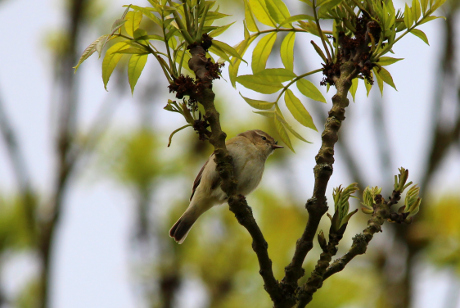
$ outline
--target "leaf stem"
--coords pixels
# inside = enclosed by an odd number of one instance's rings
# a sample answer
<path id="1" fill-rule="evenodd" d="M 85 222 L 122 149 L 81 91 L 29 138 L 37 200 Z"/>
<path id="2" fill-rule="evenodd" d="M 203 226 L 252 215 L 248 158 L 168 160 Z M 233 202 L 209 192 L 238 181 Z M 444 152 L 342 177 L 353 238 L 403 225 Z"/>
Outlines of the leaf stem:
<path id="1" fill-rule="evenodd" d="M 181 19 L 179 14 L 178 14 L 177 10 L 173 10 L 172 12 L 174 16 L 174 20 L 175 20 L 179 28 L 179 30 L 184 38 L 187 42 L 189 44 L 195 43 L 192 37 L 190 35 L 187 30 L 187 28 L 183 23 Z M 170 0 L 168 0 L 168 3 L 173 7 L 172 1 Z"/>
<path id="2" fill-rule="evenodd" d="M 278 102 L 282 95 L 292 84 L 301 79 L 305 77 L 322 71 L 324 69 L 318 69 L 311 71 L 298 76 L 297 76 L 288 83 L 282 90 L 278 96 L 275 102 L 276 103 Z"/>
<path id="3" fill-rule="evenodd" d="M 173 76 L 177 78 L 179 74 L 178 74 L 172 58 L 171 59 L 171 54 L 168 41 L 170 40 L 168 38 L 167 40 L 165 25 L 164 21 L 164 17 L 162 14 L 162 28 L 165 46 L 167 53 L 168 60 L 170 69 L 172 72 Z"/>
<path id="4" fill-rule="evenodd" d="M 316 4 L 316 0 L 314 0 L 312 1 L 313 7 L 313 11 L 315 22 L 317 26 L 319 34 L 320 34 L 320 38 L 322 42 L 324 48 L 327 54 L 328 60 L 332 62 L 332 58 L 328 48 L 325 42 L 324 34 L 321 29 L 321 28 L 317 14 L 316 9 L 317 8 Z"/>
<path id="5" fill-rule="evenodd" d="M 171 133 L 169 137 L 169 141 L 167 147 L 170 147 L 172 141 L 172 137 L 178 132 L 188 127 L 192 126 L 191 124 L 187 124 L 175 130 Z"/>
<path id="6" fill-rule="evenodd" d="M 413 26 L 409 28 L 402 34 L 398 37 L 390 44 L 387 45 L 382 51 L 375 55 L 372 55 L 372 61 L 374 61 L 382 56 L 391 50 L 391 49 L 400 39 L 420 25 L 424 23 L 422 22 L 428 17 L 430 17 L 433 12 L 430 11 L 432 10 L 428 10 L 426 15 L 421 19 L 417 22 L 415 22 Z"/>

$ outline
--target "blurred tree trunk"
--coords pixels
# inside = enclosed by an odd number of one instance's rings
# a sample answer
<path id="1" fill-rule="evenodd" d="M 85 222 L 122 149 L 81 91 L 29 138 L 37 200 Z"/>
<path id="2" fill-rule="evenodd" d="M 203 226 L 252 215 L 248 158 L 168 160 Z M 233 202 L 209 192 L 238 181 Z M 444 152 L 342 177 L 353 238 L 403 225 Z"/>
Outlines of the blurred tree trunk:
<path id="1" fill-rule="evenodd" d="M 432 74 L 435 92 L 431 104 L 431 115 L 432 123 L 427 123 L 431 128 L 431 135 L 426 137 L 432 139 L 426 154 L 426 164 L 425 172 L 420 179 L 414 181 L 420 183 L 421 191 L 425 195 L 421 197 L 426 201 L 430 182 L 451 148 L 460 142 L 460 85 L 456 79 L 455 63 L 457 51 L 455 43 L 456 35 L 455 21 L 458 14 L 459 2 L 452 0 L 446 4 L 446 10 L 440 15 L 446 16 L 446 21 L 441 23 L 443 36 L 441 44 L 442 53 L 438 62 L 438 70 Z M 391 252 L 381 252 L 378 260 L 374 260 L 382 280 L 385 308 L 405 308 L 412 307 L 412 303 L 414 287 L 414 276 L 415 258 L 424 245 L 417 239 L 410 236 L 415 225 L 393 224 L 395 231 L 395 241 Z M 393 161 L 388 145 L 389 143 L 382 111 L 379 102 L 374 102 L 374 117 L 373 121 L 379 148 L 378 150 L 382 171 L 386 172 L 392 168 L 391 162 Z M 364 174 L 359 168 L 359 158 L 341 137 L 338 142 L 341 153 L 341 159 L 345 161 L 344 165 L 348 168 L 352 181 L 360 183 L 365 188 Z M 404 259 L 403 268 L 392 268 L 388 258 L 398 256 Z M 441 110 L 452 104 L 457 104 L 457 114 L 442 113 Z M 424 209 L 430 204 L 424 203 L 416 220 L 423 215 Z M 454 118 L 446 119 L 446 115 L 449 115 Z M 457 100 L 453 102 L 452 98 L 456 96 Z M 396 275 L 402 275 L 396 279 Z"/>
<path id="2" fill-rule="evenodd" d="M 431 104 L 431 120 L 431 135 L 426 137 L 432 139 L 426 154 L 426 164 L 425 172 L 420 179 L 414 180 L 420 184 L 423 199 L 427 200 L 429 185 L 434 175 L 452 147 L 458 142 L 460 135 L 460 112 L 451 119 L 446 119 L 446 113 L 440 111 L 448 105 L 459 104 L 460 86 L 456 84 L 455 68 L 456 48 L 454 42 L 456 37 L 455 20 L 458 8 L 457 2 L 451 0 L 449 9 L 445 10 L 446 21 L 441 24 L 443 28 L 442 52 L 437 71 L 432 74 L 435 92 Z M 385 307 L 392 308 L 405 308 L 412 307 L 416 262 L 415 258 L 424 246 L 420 239 L 412 237 L 415 225 L 395 224 L 395 241 L 392 247 L 392 251 L 382 254 L 379 267 L 385 290 Z M 395 268 L 389 262 L 389 256 L 393 258 L 398 256 L 403 258 L 403 268 Z M 378 153 L 386 153 L 382 163 L 391 161 L 390 152 L 380 151 Z M 420 218 L 428 204 L 424 203 L 416 220 Z M 377 120 L 373 122 L 378 126 L 380 131 L 384 131 L 381 126 L 383 122 Z M 450 100 L 455 95 L 450 95 L 449 91 L 455 91 L 457 101 Z M 378 112 L 373 115 L 382 116 Z M 398 274 L 402 276 L 395 279 Z M 452 123 L 450 126 L 445 123 Z"/>
<path id="3" fill-rule="evenodd" d="M 56 101 L 53 107 L 56 116 L 55 149 L 57 157 L 56 176 L 51 199 L 47 206 L 50 209 L 49 214 L 41 224 L 39 249 L 42 267 L 41 284 L 41 295 L 42 307 L 50 307 L 49 297 L 51 281 L 52 261 L 55 235 L 60 218 L 67 188 L 75 165 L 75 136 L 77 128 L 78 101 L 76 87 L 76 75 L 74 74 L 73 67 L 78 60 L 79 51 L 77 51 L 78 39 L 82 26 L 85 20 L 85 12 L 89 2 L 86 0 L 70 0 L 66 7 L 68 8 L 65 19 L 68 23 L 65 28 L 65 41 L 62 42 L 63 46 L 62 53 L 56 54 L 55 81 Z"/>
<path id="4" fill-rule="evenodd" d="M 432 73 L 435 92 L 433 96 L 432 105 L 431 118 L 433 122 L 431 125 L 432 130 L 431 141 L 430 147 L 426 158 L 427 164 L 422 177 L 419 181 L 424 200 L 428 200 L 428 195 L 429 185 L 432 180 L 434 175 L 452 147 L 459 143 L 460 133 L 460 102 L 459 98 L 460 90 L 460 86 L 456 77 L 455 63 L 457 52 L 455 41 L 457 33 L 456 32 L 455 23 L 459 5 L 457 1 L 453 0 L 446 3 L 445 10 L 442 15 L 446 16 L 446 21 L 441 24 L 443 33 L 442 46 L 440 49 L 442 52 L 437 71 L 433 74 Z M 398 285 L 388 291 L 388 296 L 392 297 L 396 296 L 400 298 L 394 305 L 395 308 L 402 308 L 413 307 L 412 303 L 414 287 L 414 276 L 416 263 L 415 258 L 419 252 L 424 246 L 419 239 L 410 236 L 413 225 L 396 225 L 396 241 L 407 247 L 407 256 L 405 260 L 405 268 L 403 276 Z M 457 114 L 442 112 L 442 108 L 448 108 L 453 104 L 457 104 L 457 107 L 452 109 L 457 110 Z M 419 215 L 423 215 L 425 207 L 431 206 L 424 202 Z M 454 91 L 454 95 L 451 95 L 451 91 Z M 451 99 L 456 96 L 456 100 Z M 394 292 L 396 288 L 399 292 Z M 450 115 L 452 118 L 445 117 Z"/>

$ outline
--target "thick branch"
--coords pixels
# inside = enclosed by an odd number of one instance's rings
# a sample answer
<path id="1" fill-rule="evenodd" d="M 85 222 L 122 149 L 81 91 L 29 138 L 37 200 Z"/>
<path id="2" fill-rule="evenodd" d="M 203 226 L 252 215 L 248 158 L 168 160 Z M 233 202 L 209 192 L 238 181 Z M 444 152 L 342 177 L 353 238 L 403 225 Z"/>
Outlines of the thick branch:
<path id="1" fill-rule="evenodd" d="M 257 256 L 260 268 L 259 272 L 263 279 L 265 289 L 269 294 L 276 307 L 283 307 L 277 304 L 282 302 L 281 290 L 277 281 L 274 276 L 272 268 L 272 262 L 269 257 L 268 252 L 268 245 L 262 233 L 255 220 L 251 210 L 243 196 L 237 196 L 236 192 L 237 183 L 233 175 L 233 169 L 232 158 L 229 154 L 226 148 L 225 143 L 226 134 L 222 131 L 219 119 L 219 114 L 216 109 L 214 103 L 214 95 L 209 77 L 209 73 L 206 65 L 204 48 L 201 45 L 191 46 L 190 51 L 192 55 L 189 65 L 194 71 L 204 87 L 202 94 L 198 100 L 203 106 L 205 110 L 205 120 L 209 123 L 212 133 L 208 141 L 214 146 L 215 161 L 217 165 L 216 169 L 222 180 L 221 188 L 228 195 L 228 202 L 230 210 L 234 213 L 239 223 L 245 227 L 250 234 L 253 240 L 252 247 Z"/>
<path id="2" fill-rule="evenodd" d="M 333 105 L 329 113 L 322 136 L 322 145 L 316 157 L 316 165 L 314 168 L 315 181 L 313 194 L 312 198 L 307 201 L 306 207 L 309 213 L 309 219 L 303 234 L 296 244 L 296 249 L 291 262 L 285 269 L 285 276 L 282 281 L 283 287 L 292 293 L 297 287 L 297 280 L 305 274 L 302 266 L 307 254 L 313 247 L 313 241 L 320 221 L 322 217 L 328 209 L 325 195 L 328 182 L 333 172 L 334 154 L 334 146 L 338 139 L 338 132 L 345 117 L 345 109 L 349 103 L 347 96 L 353 78 L 357 77 L 357 72 L 352 62 L 347 62 L 341 65 L 341 75 L 334 80 L 337 91 L 332 99 Z"/>
<path id="3" fill-rule="evenodd" d="M 317 263 L 309 278 L 298 294 L 299 302 L 297 307 L 305 307 L 312 299 L 315 292 L 322 286 L 323 282 L 323 276 L 331 261 L 333 256 L 337 253 L 337 247 L 346 229 L 347 223 L 339 230 L 335 232 L 331 226 L 330 230 L 329 241 L 326 247 L 323 247 L 323 251 L 320 256 L 320 258 Z"/>

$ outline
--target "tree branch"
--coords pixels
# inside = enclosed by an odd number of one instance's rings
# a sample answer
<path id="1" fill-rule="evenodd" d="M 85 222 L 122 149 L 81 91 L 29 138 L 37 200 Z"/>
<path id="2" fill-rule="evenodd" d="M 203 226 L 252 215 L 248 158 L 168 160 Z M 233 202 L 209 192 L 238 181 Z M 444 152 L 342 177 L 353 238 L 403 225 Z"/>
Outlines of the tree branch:
<path id="1" fill-rule="evenodd" d="M 268 253 L 268 245 L 260 229 L 255 220 L 251 209 L 248 205 L 244 197 L 236 194 L 237 182 L 234 177 L 232 158 L 229 154 L 225 145 L 226 134 L 222 131 L 219 118 L 219 114 L 216 109 L 214 103 L 214 93 L 212 90 L 212 72 L 210 73 L 208 69 L 205 49 L 200 45 L 192 45 L 190 49 L 192 56 L 189 62 L 189 66 L 195 73 L 199 80 L 198 87 L 202 86 L 201 94 L 198 99 L 205 109 L 205 114 L 204 119 L 208 122 L 211 129 L 211 134 L 208 141 L 214 146 L 214 152 L 216 164 L 216 169 L 222 181 L 221 187 L 228 197 L 228 202 L 230 210 L 234 213 L 239 223 L 245 227 L 253 239 L 252 247 L 257 256 L 260 268 L 259 272 L 263 279 L 265 289 L 272 299 L 276 307 L 280 307 L 282 301 L 281 290 L 277 281 L 274 276 L 272 268 L 272 263 Z"/>
<path id="2" fill-rule="evenodd" d="M 22 200 L 22 204 L 24 208 L 25 212 L 28 230 L 30 233 L 31 238 L 34 238 L 36 229 L 35 216 L 35 202 L 34 195 L 27 166 L 22 152 L 17 139 L 16 133 L 3 106 L 2 100 L 0 98 L 0 132 L 4 139 L 5 144 L 11 163 L 14 174 L 15 175 L 20 197 Z"/>
<path id="3" fill-rule="evenodd" d="M 57 165 L 56 178 L 51 199 L 48 204 L 51 211 L 50 216 L 43 220 L 40 225 L 41 229 L 39 251 L 41 264 L 42 268 L 40 298 L 41 296 L 41 307 L 49 307 L 50 278 L 52 262 L 52 251 L 55 234 L 61 215 L 65 193 L 68 186 L 69 181 L 75 163 L 69 159 L 74 150 L 73 145 L 74 138 L 77 127 L 77 112 L 78 102 L 75 89 L 75 76 L 72 67 L 77 61 L 76 51 L 78 38 L 85 15 L 85 9 L 89 1 L 85 0 L 73 0 L 70 4 L 67 13 L 68 20 L 67 31 L 68 46 L 64 52 L 58 56 L 55 76 L 56 82 L 60 87 L 60 95 L 59 104 L 55 107 L 58 111 L 57 126 L 57 137 L 55 141 L 55 147 L 57 158 Z"/>
<path id="4" fill-rule="evenodd" d="M 332 224 L 329 233 L 329 241 L 327 246 L 323 247 L 323 252 L 321 253 L 320 258 L 317 263 L 309 278 L 302 288 L 298 293 L 299 302 L 297 307 L 305 307 L 312 299 L 315 292 L 322 286 L 323 280 L 323 276 L 331 261 L 333 256 L 337 253 L 338 248 L 337 247 L 339 243 L 342 238 L 348 224 L 344 224 L 337 232 L 334 230 Z M 321 232 L 317 237 L 323 236 L 324 241 L 324 237 Z M 319 239 L 321 247 L 321 240 Z"/>
<path id="5" fill-rule="evenodd" d="M 349 251 L 345 255 L 340 258 L 335 260 L 326 270 L 323 276 L 323 281 L 330 277 L 332 275 L 344 269 L 345 267 L 353 258 L 366 252 L 368 244 L 372 239 L 375 233 L 382 231 L 381 227 L 386 220 L 390 217 L 390 208 L 400 200 L 400 192 L 396 191 L 393 191 L 393 195 L 387 203 L 380 194 L 375 197 L 374 213 L 373 213 L 367 224 L 368 226 L 364 229 L 362 233 L 358 234 L 353 237 L 353 243 Z"/>
<path id="6" fill-rule="evenodd" d="M 296 249 L 291 262 L 285 269 L 285 276 L 282 282 L 282 287 L 289 292 L 293 292 L 297 287 L 297 280 L 304 275 L 303 263 L 307 254 L 313 248 L 313 241 L 320 221 L 322 217 L 326 212 L 328 208 L 325 195 L 328 182 L 333 172 L 334 154 L 334 146 L 338 139 L 338 132 L 345 117 L 345 109 L 349 104 L 347 97 L 348 92 L 351 86 L 351 80 L 356 77 L 358 73 L 353 63 L 349 61 L 342 64 L 340 70 L 340 76 L 334 76 L 337 91 L 332 99 L 333 105 L 329 113 L 322 136 L 322 145 L 316 157 L 316 165 L 314 168 L 315 181 L 313 195 L 305 204 L 309 214 L 308 222 L 303 234 L 296 244 Z"/>

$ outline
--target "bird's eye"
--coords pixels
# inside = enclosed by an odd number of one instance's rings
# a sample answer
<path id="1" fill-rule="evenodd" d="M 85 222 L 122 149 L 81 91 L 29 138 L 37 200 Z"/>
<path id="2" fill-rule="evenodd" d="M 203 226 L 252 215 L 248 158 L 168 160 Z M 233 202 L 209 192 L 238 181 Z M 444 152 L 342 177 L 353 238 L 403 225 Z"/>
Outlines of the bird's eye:
<path id="1" fill-rule="evenodd" d="M 263 139 L 261 140 L 266 140 L 268 139 L 264 136 L 260 137 Z"/>

